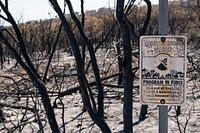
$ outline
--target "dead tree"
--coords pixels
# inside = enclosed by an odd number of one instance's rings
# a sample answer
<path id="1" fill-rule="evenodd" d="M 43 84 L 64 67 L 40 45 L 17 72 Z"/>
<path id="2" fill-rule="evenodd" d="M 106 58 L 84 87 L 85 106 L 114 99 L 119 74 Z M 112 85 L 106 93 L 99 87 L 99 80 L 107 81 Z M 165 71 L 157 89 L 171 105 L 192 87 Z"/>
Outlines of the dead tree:
<path id="1" fill-rule="evenodd" d="M 70 26 L 68 20 L 67 22 L 66 18 L 57 2 L 57 0 L 49 0 L 49 1 L 52 5 L 54 9 L 58 15 L 62 23 L 63 27 L 64 30 L 69 39 L 74 54 L 77 67 L 78 80 L 81 87 L 81 91 L 84 105 L 90 116 L 93 121 L 100 127 L 101 131 L 105 133 L 109 133 L 111 132 L 110 129 L 102 116 L 99 111 L 99 109 L 97 112 L 96 106 L 93 95 L 92 94 L 91 89 L 88 83 L 87 79 L 85 75 L 84 68 L 83 56 L 81 54 L 79 46 L 74 34 Z M 69 0 L 65 0 L 65 1 L 67 4 L 70 11 L 71 15 L 72 18 L 79 30 L 79 31 L 83 38 L 84 42 L 84 44 L 86 44 L 90 52 L 90 56 L 93 60 L 93 67 L 97 68 L 96 64 L 95 63 L 95 58 L 92 52 L 93 51 L 94 51 L 91 45 L 91 41 L 87 39 L 79 21 L 77 19 L 75 15 L 70 1 Z M 101 87 L 101 82 L 98 73 L 98 69 L 93 73 L 95 73 L 96 81 L 98 85 L 97 85 L 99 89 L 103 89 Z M 99 92 L 100 95 L 103 92 Z"/>
<path id="2" fill-rule="evenodd" d="M 6 120 L 5 118 L 2 110 L 2 106 L 0 104 L 0 123 Z"/>
<path id="3" fill-rule="evenodd" d="M 1 65 L 1 69 L 3 69 L 4 62 L 5 58 L 4 56 L 2 44 L 0 42 L 0 55 Z"/>
<path id="4" fill-rule="evenodd" d="M 132 121 L 132 96 L 133 82 L 132 63 L 132 53 L 130 33 L 130 29 L 129 29 L 127 21 L 125 20 L 124 9 L 124 0 L 117 0 L 117 4 L 116 13 L 117 20 L 122 34 L 122 45 L 124 53 L 122 64 L 123 70 L 124 91 L 124 105 L 123 109 L 124 127 L 124 132 L 128 133 L 132 133 L 133 132 Z"/>
<path id="5" fill-rule="evenodd" d="M 16 38 L 7 30 L 6 29 L 2 29 L 0 30 L 0 34 L 1 42 L 7 46 L 21 66 L 26 72 L 31 80 L 33 84 L 38 90 L 41 96 L 42 101 L 44 108 L 45 109 L 47 118 L 52 131 L 53 132 L 59 133 L 60 131 L 56 120 L 54 111 L 51 104 L 49 96 L 47 92 L 47 89 L 39 74 L 29 56 L 27 52 L 26 46 L 20 30 L 18 26 L 13 17 L 9 11 L 8 4 L 8 0 L 5 0 L 5 2 L 4 4 L 1 0 L 0 2 L 0 6 L 5 15 L 6 16 L 1 15 L 0 17 L 11 24 L 13 29 L 16 36 Z M 8 34 L 17 44 L 17 46 L 19 46 L 22 56 L 17 52 L 16 47 L 14 47 L 6 37 L 5 34 Z"/>

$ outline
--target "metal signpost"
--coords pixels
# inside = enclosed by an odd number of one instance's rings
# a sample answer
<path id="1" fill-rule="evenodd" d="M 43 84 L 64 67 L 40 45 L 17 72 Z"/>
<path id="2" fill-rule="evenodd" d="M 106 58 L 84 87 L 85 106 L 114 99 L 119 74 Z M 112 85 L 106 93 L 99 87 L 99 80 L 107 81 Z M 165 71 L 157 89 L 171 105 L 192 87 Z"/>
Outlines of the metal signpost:
<path id="1" fill-rule="evenodd" d="M 142 36 L 140 39 L 140 99 L 141 103 L 145 105 L 152 104 L 159 105 L 159 133 L 168 133 L 168 105 L 177 105 L 179 106 L 184 104 L 186 99 L 185 86 L 186 88 L 186 44 L 187 40 L 185 36 L 167 36 L 168 32 L 168 0 L 159 0 L 159 36 Z"/>
<path id="2" fill-rule="evenodd" d="M 162 35 L 167 35 L 168 33 L 168 0 L 159 0 L 159 34 Z M 159 109 L 159 133 L 168 133 L 168 106 L 160 106 Z"/>

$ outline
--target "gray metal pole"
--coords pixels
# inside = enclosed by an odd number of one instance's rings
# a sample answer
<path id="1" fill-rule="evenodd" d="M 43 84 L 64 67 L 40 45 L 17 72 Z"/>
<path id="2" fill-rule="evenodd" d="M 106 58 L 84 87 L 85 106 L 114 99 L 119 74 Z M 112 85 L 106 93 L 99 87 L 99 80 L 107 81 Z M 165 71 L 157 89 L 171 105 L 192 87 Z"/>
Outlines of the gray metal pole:
<path id="1" fill-rule="evenodd" d="M 168 0 L 159 0 L 159 35 L 167 35 L 168 33 Z M 168 106 L 159 106 L 159 133 L 168 133 Z"/>
<path id="2" fill-rule="evenodd" d="M 159 0 L 159 34 L 162 35 L 167 35 L 168 33 L 168 0 Z"/>

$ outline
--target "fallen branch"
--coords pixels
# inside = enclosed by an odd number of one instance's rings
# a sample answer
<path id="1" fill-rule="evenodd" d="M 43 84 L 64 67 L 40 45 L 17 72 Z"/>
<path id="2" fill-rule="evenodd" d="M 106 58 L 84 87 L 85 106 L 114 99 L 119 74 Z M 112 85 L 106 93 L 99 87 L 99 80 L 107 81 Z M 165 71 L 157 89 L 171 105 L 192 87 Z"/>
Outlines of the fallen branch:
<path id="1" fill-rule="evenodd" d="M 22 106 L 18 105 L 20 106 L 6 104 L 4 103 L 0 103 L 0 107 L 9 107 L 15 109 L 22 109 L 30 111 L 34 113 L 37 111 L 33 108 L 25 106 Z"/>
<path id="2" fill-rule="evenodd" d="M 76 86 L 78 87 L 71 88 L 66 90 L 62 92 L 60 92 L 58 93 L 58 97 L 63 97 L 67 95 L 72 95 L 70 94 L 75 93 L 80 90 L 80 86 Z M 101 81 L 104 81 L 111 78 L 118 76 L 124 72 L 121 72 L 111 75 L 101 78 Z M 88 84 L 91 86 L 92 86 L 96 85 L 96 81 L 93 81 Z M 140 68 L 136 67 L 131 70 L 136 71 Z M 114 87 L 122 88 L 124 87 L 119 85 L 117 86 Z M 106 85 L 108 86 L 108 84 L 103 84 Z M 111 84 L 110 87 L 112 86 Z"/>

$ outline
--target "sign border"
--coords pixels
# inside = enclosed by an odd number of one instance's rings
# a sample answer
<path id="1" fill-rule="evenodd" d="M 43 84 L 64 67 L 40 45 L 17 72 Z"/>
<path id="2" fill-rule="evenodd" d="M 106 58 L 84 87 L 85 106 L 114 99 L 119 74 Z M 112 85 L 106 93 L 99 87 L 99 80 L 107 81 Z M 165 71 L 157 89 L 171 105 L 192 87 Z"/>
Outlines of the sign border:
<path id="1" fill-rule="evenodd" d="M 187 80 L 186 82 L 187 77 L 186 79 L 187 63 L 187 37 L 185 36 L 179 35 L 175 36 L 165 35 L 161 36 L 163 35 L 152 36 L 150 35 L 148 36 L 141 36 L 140 38 L 140 42 L 139 40 L 140 44 L 139 43 L 140 49 L 139 48 L 140 55 L 139 53 L 140 57 L 140 61 L 139 66 L 140 64 L 139 76 L 140 74 L 139 78 L 140 76 L 139 81 L 139 99 L 141 104 L 146 105 L 174 105 L 181 106 L 185 105 L 186 101 L 186 93 L 187 95 L 186 91 L 187 92 L 186 88 L 187 86 L 186 87 Z M 184 43 L 185 56 L 184 61 L 185 59 L 184 68 L 184 79 L 183 94 L 184 92 L 183 96 L 184 94 L 183 101 L 184 99 L 183 103 L 180 104 L 176 103 L 163 103 L 165 104 L 150 102 L 146 102 L 142 101 L 142 92 L 141 94 L 142 90 L 142 67 L 141 69 L 142 65 L 142 55 L 141 57 L 142 53 L 141 55 L 142 51 L 140 50 L 142 50 L 141 46 L 142 44 L 142 40 L 145 38 L 163 38 L 161 37 L 168 38 L 183 38 L 185 42 L 184 41 L 185 45 Z"/>

